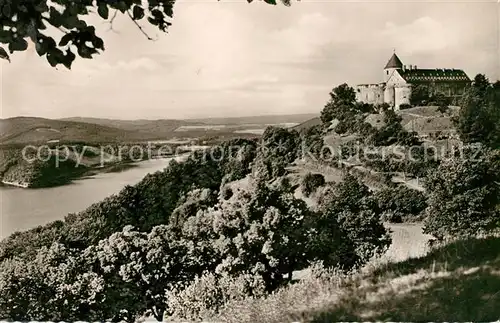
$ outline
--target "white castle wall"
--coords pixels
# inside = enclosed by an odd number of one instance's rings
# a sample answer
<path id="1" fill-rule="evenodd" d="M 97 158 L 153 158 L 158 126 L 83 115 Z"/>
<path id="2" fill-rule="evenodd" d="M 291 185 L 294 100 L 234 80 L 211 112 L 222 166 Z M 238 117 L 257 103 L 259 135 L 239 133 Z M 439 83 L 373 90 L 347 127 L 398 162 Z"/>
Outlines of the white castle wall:
<path id="1" fill-rule="evenodd" d="M 389 104 L 390 106 L 394 106 L 395 92 L 394 87 L 390 86 L 392 87 L 386 87 L 384 93 L 384 102 Z"/>
<path id="2" fill-rule="evenodd" d="M 395 110 L 399 110 L 400 105 L 405 104 L 410 104 L 411 90 L 411 86 L 409 85 L 405 85 L 407 86 L 396 87 L 395 90 L 395 102 L 394 107 L 395 105 Z"/>
<path id="3" fill-rule="evenodd" d="M 368 103 L 378 105 L 376 104 L 381 104 L 384 102 L 384 98 L 383 85 L 379 84 L 363 84 L 355 86 L 356 96 L 356 100 L 360 102 Z"/>

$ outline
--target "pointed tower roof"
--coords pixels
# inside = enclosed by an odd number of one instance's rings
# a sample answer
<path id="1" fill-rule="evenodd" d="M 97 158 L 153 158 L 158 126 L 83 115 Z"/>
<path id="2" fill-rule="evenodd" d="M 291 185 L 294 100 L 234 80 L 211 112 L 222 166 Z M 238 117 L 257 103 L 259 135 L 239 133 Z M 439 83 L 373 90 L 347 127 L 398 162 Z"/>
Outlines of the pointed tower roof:
<path id="1" fill-rule="evenodd" d="M 391 57 L 387 64 L 386 65 L 384 69 L 391 68 L 403 68 L 403 64 L 396 54 L 394 53 Z"/>

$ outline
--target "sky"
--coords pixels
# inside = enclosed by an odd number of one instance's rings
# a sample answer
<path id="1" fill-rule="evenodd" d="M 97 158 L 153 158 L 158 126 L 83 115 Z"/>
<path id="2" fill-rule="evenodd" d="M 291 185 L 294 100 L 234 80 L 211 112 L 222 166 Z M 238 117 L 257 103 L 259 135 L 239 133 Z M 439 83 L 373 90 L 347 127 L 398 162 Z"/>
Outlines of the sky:
<path id="1" fill-rule="evenodd" d="M 146 32 L 157 40 L 149 41 L 126 16 L 117 16 L 112 29 L 95 15 L 87 20 L 95 24 L 98 35 L 104 39 L 106 50 L 91 60 L 77 58 L 70 71 L 62 66 L 53 69 L 45 59 L 38 56 L 31 45 L 28 51 L 12 54 L 11 63 L 1 60 L 1 117 L 32 116 L 59 118 L 75 116 L 128 119 L 175 119 L 307 113 L 319 113 L 327 101 L 332 88 L 345 82 L 351 85 L 382 82 L 382 71 L 394 49 L 404 64 L 416 65 L 420 68 L 461 68 L 472 78 L 479 72 L 493 80 L 500 78 L 500 4 L 496 1 L 352 1 L 304 0 L 293 3 L 291 7 L 269 5 L 257 0 L 250 4 L 243 0 L 178 0 L 174 8 L 174 17 L 168 33 L 164 34 L 142 22 Z"/>

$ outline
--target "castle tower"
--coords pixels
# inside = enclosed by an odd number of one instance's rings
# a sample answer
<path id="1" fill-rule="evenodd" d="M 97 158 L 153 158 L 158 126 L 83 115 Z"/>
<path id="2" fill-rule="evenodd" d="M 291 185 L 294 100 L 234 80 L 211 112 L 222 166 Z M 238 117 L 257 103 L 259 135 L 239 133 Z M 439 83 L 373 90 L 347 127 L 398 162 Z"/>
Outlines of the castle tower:
<path id="1" fill-rule="evenodd" d="M 389 79 L 392 75 L 394 71 L 403 69 L 403 64 L 396 54 L 395 51 L 384 68 L 384 82 L 387 83 Z M 391 107 L 395 107 L 396 101 L 396 90 L 394 86 L 386 84 L 384 91 L 384 102 L 389 104 Z"/>
<path id="2" fill-rule="evenodd" d="M 387 82 L 389 78 L 395 70 L 401 69 L 403 68 L 403 64 L 396 54 L 394 52 L 393 54 L 386 65 L 384 69 L 384 82 Z"/>

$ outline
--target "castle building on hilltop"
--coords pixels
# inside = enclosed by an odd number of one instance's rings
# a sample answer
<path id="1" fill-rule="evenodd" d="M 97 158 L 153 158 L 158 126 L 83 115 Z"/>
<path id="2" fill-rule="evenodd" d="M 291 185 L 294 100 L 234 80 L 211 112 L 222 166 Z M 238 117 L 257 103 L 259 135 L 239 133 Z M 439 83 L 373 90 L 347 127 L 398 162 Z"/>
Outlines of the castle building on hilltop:
<path id="1" fill-rule="evenodd" d="M 410 99 L 414 88 L 421 85 L 427 87 L 431 94 L 439 92 L 455 101 L 463 95 L 466 87 L 472 82 L 463 70 L 455 69 L 420 69 L 413 65 L 405 66 L 394 52 L 383 70 L 383 76 L 384 82 L 375 84 L 360 84 L 355 87 L 357 101 L 374 104 L 378 104 L 387 103 L 397 111 L 402 104 L 410 104 Z"/>

